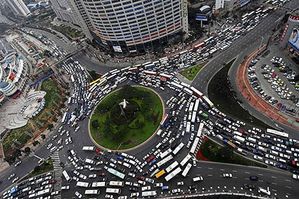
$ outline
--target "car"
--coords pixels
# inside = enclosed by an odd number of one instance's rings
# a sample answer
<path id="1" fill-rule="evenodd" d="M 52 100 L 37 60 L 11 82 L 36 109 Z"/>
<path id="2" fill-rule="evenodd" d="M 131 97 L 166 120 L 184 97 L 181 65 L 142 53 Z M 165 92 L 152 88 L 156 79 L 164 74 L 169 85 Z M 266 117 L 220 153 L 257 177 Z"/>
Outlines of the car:
<path id="1" fill-rule="evenodd" d="M 232 178 L 232 174 L 230 173 L 224 173 L 221 175 L 225 178 Z"/>
<path id="2" fill-rule="evenodd" d="M 132 192 L 138 192 L 138 188 L 136 187 L 131 187 L 128 189 Z"/>
<path id="3" fill-rule="evenodd" d="M 8 180 L 11 180 L 15 175 L 15 173 L 11 174 L 8 178 Z"/>
<path id="4" fill-rule="evenodd" d="M 22 163 L 21 159 L 20 161 L 16 162 L 14 166 L 16 167 Z"/>
<path id="5" fill-rule="evenodd" d="M 70 188 L 70 186 L 68 185 L 64 186 L 63 187 L 62 185 L 61 190 L 69 190 Z"/>
<path id="6" fill-rule="evenodd" d="M 12 182 L 13 183 L 17 182 L 19 179 L 19 177 L 17 177 L 13 179 Z"/>
<path id="7" fill-rule="evenodd" d="M 78 198 L 82 198 L 82 194 L 81 194 L 77 191 L 76 190 L 75 194 Z"/>
<path id="8" fill-rule="evenodd" d="M 292 174 L 292 178 L 296 180 L 299 180 L 299 174 Z"/>
<path id="9" fill-rule="evenodd" d="M 258 176 L 251 176 L 248 178 L 252 181 L 258 181 L 259 177 L 258 179 Z"/>
<path id="10" fill-rule="evenodd" d="M 182 181 L 178 182 L 177 181 L 177 186 L 183 186 L 184 184 L 184 182 Z"/>
<path id="11" fill-rule="evenodd" d="M 181 191 L 181 189 L 173 189 L 171 192 L 174 194 L 182 192 Z"/>

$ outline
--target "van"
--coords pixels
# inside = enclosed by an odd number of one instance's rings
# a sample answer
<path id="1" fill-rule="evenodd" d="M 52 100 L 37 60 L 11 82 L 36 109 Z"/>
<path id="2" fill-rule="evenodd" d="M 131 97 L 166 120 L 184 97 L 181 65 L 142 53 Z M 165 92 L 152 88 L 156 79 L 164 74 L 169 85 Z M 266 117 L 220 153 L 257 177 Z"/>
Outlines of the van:
<path id="1" fill-rule="evenodd" d="M 146 187 L 142 187 L 141 190 L 144 191 L 151 190 L 151 186 L 144 186 Z"/>

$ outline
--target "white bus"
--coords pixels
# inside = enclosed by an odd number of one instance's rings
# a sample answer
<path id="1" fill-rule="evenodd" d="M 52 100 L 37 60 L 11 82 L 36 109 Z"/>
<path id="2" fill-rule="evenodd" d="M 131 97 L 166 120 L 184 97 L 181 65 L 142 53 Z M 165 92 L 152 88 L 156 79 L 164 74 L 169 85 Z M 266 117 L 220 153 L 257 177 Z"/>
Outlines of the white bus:
<path id="1" fill-rule="evenodd" d="M 73 82 L 75 81 L 73 75 L 71 75 L 71 82 L 75 83 Z"/>
<path id="2" fill-rule="evenodd" d="M 162 132 L 162 129 L 160 129 L 157 131 L 157 135 L 160 136 Z"/>
<path id="3" fill-rule="evenodd" d="M 182 82 L 181 81 L 181 85 L 188 88 L 190 87 L 190 85 L 186 83 Z"/>
<path id="4" fill-rule="evenodd" d="M 197 146 L 199 142 L 200 138 L 196 137 L 194 140 L 193 144 L 190 150 L 190 153 L 193 154 L 194 154 Z"/>
<path id="5" fill-rule="evenodd" d="M 165 177 L 165 180 L 168 181 L 172 179 L 173 178 L 183 170 L 179 167 L 178 167 L 170 173 Z"/>
<path id="6" fill-rule="evenodd" d="M 145 191 L 141 193 L 142 197 L 147 197 L 156 196 L 157 195 L 156 191 Z"/>
<path id="7" fill-rule="evenodd" d="M 194 111 L 193 110 L 191 121 L 193 123 L 195 123 L 196 119 L 196 114 L 198 114 Z"/>
<path id="8" fill-rule="evenodd" d="M 161 160 L 157 163 L 157 166 L 160 167 L 172 159 L 174 158 L 172 157 L 174 156 L 170 155 L 165 158 Z"/>
<path id="9" fill-rule="evenodd" d="M 192 112 L 194 104 L 192 101 L 189 106 L 189 107 L 188 111 L 191 112 Z"/>
<path id="10" fill-rule="evenodd" d="M 165 169 L 166 172 L 168 173 L 173 170 L 173 169 L 179 165 L 180 164 L 176 161 L 174 162 Z"/>
<path id="11" fill-rule="evenodd" d="M 209 97 L 203 96 L 202 95 L 203 100 L 208 104 L 211 109 L 212 107 L 213 109 L 214 105 L 208 98 Z"/>
<path id="12" fill-rule="evenodd" d="M 67 112 L 65 112 L 62 119 L 62 123 L 65 123 L 66 122 Z"/>
<path id="13" fill-rule="evenodd" d="M 197 137 L 201 138 L 199 137 L 201 137 L 204 125 L 205 124 L 201 122 L 198 129 L 197 133 Z"/>
<path id="14" fill-rule="evenodd" d="M 169 83 L 179 89 L 182 89 L 183 87 L 183 86 L 179 84 L 174 82 L 171 82 Z"/>
<path id="15" fill-rule="evenodd" d="M 94 151 L 95 150 L 95 146 L 83 146 L 82 149 L 84 151 Z"/>
<path id="16" fill-rule="evenodd" d="M 182 174 L 183 177 L 186 177 L 192 166 L 191 162 L 190 164 L 189 162 L 183 171 Z"/>
<path id="17" fill-rule="evenodd" d="M 193 109 L 196 113 L 198 111 L 199 103 L 200 102 L 198 98 L 195 102 L 194 109 Z"/>
<path id="18" fill-rule="evenodd" d="M 115 194 L 120 194 L 121 192 L 122 191 L 118 188 L 106 188 L 106 193 Z"/>
<path id="19" fill-rule="evenodd" d="M 184 146 L 184 143 L 181 142 L 172 152 L 175 156 Z"/>
<path id="20" fill-rule="evenodd" d="M 65 169 L 62 173 L 64 177 L 67 181 L 70 181 L 71 179 L 66 170 Z"/>
<path id="21" fill-rule="evenodd" d="M 107 168 L 107 171 L 112 174 L 122 179 L 126 178 L 125 177 L 125 174 L 122 173 L 112 168 Z"/>
<path id="22" fill-rule="evenodd" d="M 170 149 L 168 149 L 165 151 L 160 153 L 160 155 L 161 159 L 162 159 L 168 155 L 173 151 L 169 148 Z"/>
<path id="23" fill-rule="evenodd" d="M 76 184 L 77 187 L 85 187 L 85 188 L 89 187 L 89 183 L 87 182 L 82 182 L 78 181 Z"/>
<path id="24" fill-rule="evenodd" d="M 91 187 L 95 188 L 100 187 L 105 187 L 106 186 L 106 182 L 92 182 Z"/>
<path id="25" fill-rule="evenodd" d="M 283 137 L 288 138 L 289 134 L 288 136 L 288 133 L 283 132 L 273 129 L 269 129 L 269 128 L 265 131 L 268 133 L 274 135 Z"/>
<path id="26" fill-rule="evenodd" d="M 183 166 L 189 161 L 192 156 L 189 154 L 187 154 L 187 155 L 180 163 L 181 166 Z"/>
<path id="27" fill-rule="evenodd" d="M 37 196 L 46 195 L 44 194 L 49 194 L 50 193 L 50 189 L 48 188 L 37 192 L 36 195 Z"/>
<path id="28" fill-rule="evenodd" d="M 202 97 L 204 95 L 202 93 L 195 88 L 194 87 L 190 87 L 190 88 L 193 92 L 194 95 L 198 97 Z"/>
<path id="29" fill-rule="evenodd" d="M 85 195 L 96 195 L 101 193 L 99 192 L 101 191 L 97 190 L 93 189 L 95 190 L 85 190 Z"/>
<path id="30" fill-rule="evenodd" d="M 123 187 L 124 186 L 124 182 L 122 181 L 110 181 L 109 184 L 110 186 L 114 186 Z"/>
<path id="31" fill-rule="evenodd" d="M 186 129 L 186 133 L 189 133 L 191 128 L 191 123 L 189 122 L 187 122 Z"/>

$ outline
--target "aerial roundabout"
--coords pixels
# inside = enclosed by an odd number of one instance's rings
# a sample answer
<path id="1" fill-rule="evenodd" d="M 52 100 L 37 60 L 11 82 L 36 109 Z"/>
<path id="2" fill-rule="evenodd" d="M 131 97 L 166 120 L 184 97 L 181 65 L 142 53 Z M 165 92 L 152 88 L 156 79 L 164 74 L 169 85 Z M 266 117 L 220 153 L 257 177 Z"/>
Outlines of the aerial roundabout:
<path id="1" fill-rule="evenodd" d="M 160 122 L 164 113 L 164 106 L 163 101 L 157 92 L 144 86 L 136 85 L 123 85 L 104 97 L 98 104 L 94 110 L 91 117 L 89 126 L 90 130 L 90 135 L 94 143 L 100 147 L 112 150 L 127 150 L 134 148 L 150 139 L 155 133 L 160 124 Z"/>

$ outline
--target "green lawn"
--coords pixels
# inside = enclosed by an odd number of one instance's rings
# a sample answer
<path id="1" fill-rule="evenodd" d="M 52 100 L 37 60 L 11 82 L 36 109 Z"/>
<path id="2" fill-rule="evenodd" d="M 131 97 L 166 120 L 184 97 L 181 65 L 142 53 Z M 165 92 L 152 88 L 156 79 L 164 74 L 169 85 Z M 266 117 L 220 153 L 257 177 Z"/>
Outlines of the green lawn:
<path id="1" fill-rule="evenodd" d="M 143 87 L 134 87 L 126 86 L 110 94 L 103 99 L 96 108 L 91 118 L 90 125 L 91 134 L 94 140 L 101 146 L 111 149 L 127 149 L 135 146 L 147 140 L 155 131 L 158 127 L 162 118 L 163 112 L 163 106 L 161 100 L 155 93 L 148 89 Z M 126 99 L 129 103 L 125 111 L 125 116 L 121 114 L 119 103 Z"/>
<path id="2" fill-rule="evenodd" d="M 46 101 L 45 105 L 45 109 L 48 108 L 50 108 L 54 106 L 54 104 L 58 103 L 60 99 L 59 90 L 57 86 L 57 84 L 54 80 L 50 79 L 48 79 L 42 83 L 41 88 L 42 91 L 46 91 L 45 100 Z"/>
<path id="3" fill-rule="evenodd" d="M 28 175 L 28 178 L 48 172 L 53 170 L 54 169 L 53 164 L 53 160 L 51 159 L 49 159 L 45 161 L 42 165 L 38 166 L 36 166 L 32 172 Z"/>
<path id="4" fill-rule="evenodd" d="M 190 67 L 181 71 L 180 70 L 180 74 L 187 78 L 188 80 L 192 81 L 196 76 L 203 66 L 201 65 L 196 65 L 191 67 Z"/>
<path id="5" fill-rule="evenodd" d="M 216 162 L 230 163 L 243 165 L 250 166 L 266 167 L 265 165 L 254 161 L 252 161 L 234 153 L 232 149 L 227 146 L 223 147 L 219 145 L 213 141 L 209 139 L 207 139 L 207 140 L 203 142 L 200 148 L 200 150 L 203 156 L 207 158 L 208 160 Z"/>
<path id="6" fill-rule="evenodd" d="M 83 36 L 82 32 L 68 26 L 62 25 L 58 26 L 54 26 L 53 24 L 52 28 L 57 31 L 60 32 L 66 36 L 68 36 L 70 38 L 75 38 Z"/>

